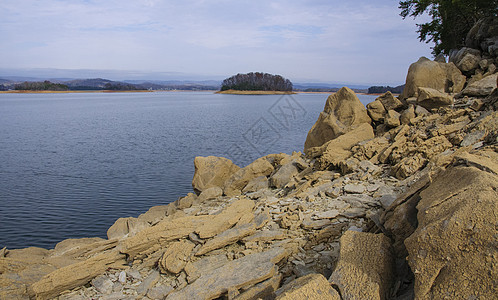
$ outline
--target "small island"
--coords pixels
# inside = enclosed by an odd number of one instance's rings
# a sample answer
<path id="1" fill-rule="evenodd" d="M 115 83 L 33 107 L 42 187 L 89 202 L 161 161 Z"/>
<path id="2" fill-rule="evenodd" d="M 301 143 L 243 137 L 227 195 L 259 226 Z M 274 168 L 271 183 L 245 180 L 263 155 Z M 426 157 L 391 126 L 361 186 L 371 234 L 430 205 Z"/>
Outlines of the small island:
<path id="1" fill-rule="evenodd" d="M 220 91 L 216 92 L 222 94 L 254 95 L 283 94 L 294 94 L 292 82 L 279 75 L 274 75 L 266 73 L 256 72 L 251 72 L 246 74 L 238 74 L 223 80 Z"/>

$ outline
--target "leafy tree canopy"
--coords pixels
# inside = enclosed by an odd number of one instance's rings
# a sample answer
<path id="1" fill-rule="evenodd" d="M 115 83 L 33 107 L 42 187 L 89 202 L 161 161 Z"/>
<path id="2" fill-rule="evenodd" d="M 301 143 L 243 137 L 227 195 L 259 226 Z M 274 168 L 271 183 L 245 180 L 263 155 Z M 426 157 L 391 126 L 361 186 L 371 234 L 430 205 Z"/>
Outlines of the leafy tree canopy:
<path id="1" fill-rule="evenodd" d="M 226 79 L 222 82 L 221 91 L 223 91 L 231 89 L 235 90 L 258 91 L 292 91 L 293 86 L 290 80 L 286 79 L 279 75 L 274 75 L 266 73 L 254 72 L 244 74 L 238 74 L 233 76 Z"/>
<path id="2" fill-rule="evenodd" d="M 419 40 L 427 42 L 434 42 L 433 53 L 435 55 L 442 53 L 447 55 L 451 49 L 457 49 L 465 46 L 465 39 L 468 32 L 477 21 L 482 18 L 492 16 L 497 16 L 498 6 L 498 0 L 410 0 L 399 2 L 400 14 L 403 18 L 410 17 L 416 18 L 426 13 L 432 18 L 432 21 L 418 25 Z"/>

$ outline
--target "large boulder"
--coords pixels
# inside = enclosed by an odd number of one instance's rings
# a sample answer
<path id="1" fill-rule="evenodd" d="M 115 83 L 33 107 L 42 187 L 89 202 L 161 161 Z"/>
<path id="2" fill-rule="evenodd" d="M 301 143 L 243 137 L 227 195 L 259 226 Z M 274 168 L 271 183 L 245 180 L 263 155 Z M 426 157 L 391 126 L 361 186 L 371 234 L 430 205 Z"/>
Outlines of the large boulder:
<path id="1" fill-rule="evenodd" d="M 308 133 L 304 147 L 305 153 L 309 148 L 318 147 L 335 138 L 351 130 L 352 127 L 359 124 L 366 123 L 370 124 L 371 120 L 367 113 L 366 109 L 352 90 L 346 87 L 343 87 L 337 92 L 329 96 L 326 102 L 324 109 L 320 114 L 318 119 Z"/>
<path id="2" fill-rule="evenodd" d="M 467 79 L 453 63 L 443 63 L 432 61 L 422 56 L 418 61 L 410 65 L 406 79 L 405 87 L 399 99 L 405 100 L 412 97 L 418 98 L 418 89 L 421 87 L 431 88 L 446 93 L 457 93 L 461 91 Z"/>
<path id="3" fill-rule="evenodd" d="M 479 65 L 481 59 L 480 50 L 464 47 L 460 49 L 452 51 L 449 57 L 449 61 L 454 63 L 462 72 L 467 72 L 475 70 Z"/>
<path id="4" fill-rule="evenodd" d="M 347 230 L 340 239 L 340 256 L 336 267 L 329 280 L 339 288 L 342 299 L 387 299 L 391 286 L 393 274 L 393 261 L 390 240 L 382 234 L 374 234 Z"/>
<path id="5" fill-rule="evenodd" d="M 416 207 L 418 212 L 417 216 L 418 226 L 414 233 L 404 242 L 409 253 L 408 262 L 415 276 L 415 285 L 414 290 L 416 299 L 495 299 L 498 292 L 498 286 L 496 281 L 498 277 L 496 242 L 498 218 L 496 213 L 498 209 L 498 176 L 492 172 L 487 172 L 475 167 L 459 166 L 454 166 L 448 168 L 436 177 L 428 187 L 419 194 L 421 198 Z"/>
<path id="6" fill-rule="evenodd" d="M 440 108 L 438 107 L 448 106 L 453 104 L 453 97 L 446 93 L 430 88 L 419 87 L 418 91 L 417 104 L 427 109 Z"/>
<path id="7" fill-rule="evenodd" d="M 192 183 L 193 188 L 196 193 L 199 194 L 205 189 L 213 187 L 222 187 L 227 179 L 240 169 L 240 168 L 227 158 L 211 156 L 205 157 L 198 156 L 194 160 L 195 171 Z"/>
<path id="8" fill-rule="evenodd" d="M 462 92 L 463 95 L 481 97 L 489 95 L 493 92 L 493 90 L 497 88 L 497 85 L 498 73 L 495 73 L 495 74 L 487 76 L 484 78 L 467 86 Z"/>

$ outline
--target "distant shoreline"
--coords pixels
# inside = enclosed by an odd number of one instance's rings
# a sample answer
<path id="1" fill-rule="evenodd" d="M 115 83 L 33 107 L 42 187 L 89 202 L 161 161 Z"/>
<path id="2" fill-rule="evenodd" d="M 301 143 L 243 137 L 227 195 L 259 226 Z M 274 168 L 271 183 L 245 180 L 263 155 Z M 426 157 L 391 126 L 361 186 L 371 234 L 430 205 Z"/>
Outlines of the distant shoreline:
<path id="1" fill-rule="evenodd" d="M 296 92 L 280 91 L 249 91 L 231 90 L 228 90 L 224 91 L 218 91 L 214 93 L 219 94 L 224 94 L 243 95 L 281 95 L 296 94 Z"/>
<path id="2" fill-rule="evenodd" d="M 0 91 L 0 94 L 10 94 L 8 93 L 15 94 L 41 94 L 50 93 L 48 94 L 55 93 L 116 93 L 131 92 L 135 92 L 139 93 L 144 92 L 152 92 L 154 91 L 146 90 L 93 90 L 79 90 L 57 91 L 51 91 L 47 90 L 47 91 L 43 90 L 39 91 L 33 90 L 10 90 L 8 91 Z"/>

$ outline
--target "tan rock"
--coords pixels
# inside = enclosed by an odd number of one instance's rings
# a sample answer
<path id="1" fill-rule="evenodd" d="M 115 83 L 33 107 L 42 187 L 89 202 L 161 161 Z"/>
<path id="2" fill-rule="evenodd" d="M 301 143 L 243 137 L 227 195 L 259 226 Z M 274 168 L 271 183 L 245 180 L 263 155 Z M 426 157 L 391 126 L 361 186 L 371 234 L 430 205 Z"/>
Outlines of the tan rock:
<path id="1" fill-rule="evenodd" d="M 236 172 L 225 182 L 224 187 L 224 191 L 225 195 L 230 196 L 240 195 L 242 191 L 245 187 L 252 179 L 262 176 L 267 176 L 271 174 L 274 170 L 273 165 L 264 157 L 263 157 L 256 160 L 247 166 L 241 169 Z"/>
<path id="2" fill-rule="evenodd" d="M 189 208 L 195 203 L 197 202 L 198 198 L 196 194 L 192 193 L 188 193 L 187 196 L 179 198 L 178 200 L 174 202 L 175 205 L 177 209 L 182 210 Z"/>
<path id="3" fill-rule="evenodd" d="M 160 206 L 155 206 L 151 207 L 148 211 L 138 216 L 138 219 L 141 220 L 145 221 L 152 225 L 158 224 L 157 223 L 168 215 L 168 205 L 158 205 Z"/>
<path id="4" fill-rule="evenodd" d="M 491 94 L 493 90 L 497 88 L 498 73 L 495 73 L 495 74 L 487 76 L 482 79 L 471 84 L 466 87 L 462 92 L 463 95 L 481 97 L 486 96 Z"/>
<path id="5" fill-rule="evenodd" d="M 263 231 L 258 231 L 254 234 L 243 238 L 243 242 L 267 242 L 277 240 L 281 240 L 286 238 L 286 233 L 282 230 L 265 230 Z"/>
<path id="6" fill-rule="evenodd" d="M 341 300 L 339 293 L 334 289 L 323 275 L 319 274 L 310 274 L 294 280 L 276 291 L 276 300 L 299 300 L 303 299 L 314 300 Z"/>
<path id="7" fill-rule="evenodd" d="M 275 297 L 275 292 L 278 288 L 280 284 L 282 278 L 282 274 L 277 274 L 279 275 L 274 276 L 269 279 L 257 284 L 235 297 L 234 300 L 242 300 L 263 299 L 271 299 Z"/>
<path id="8" fill-rule="evenodd" d="M 321 155 L 323 156 L 318 159 L 318 164 L 322 170 L 331 165 L 338 165 L 342 161 L 347 159 L 352 155 L 351 148 L 359 142 L 374 138 L 374 134 L 373 129 L 370 124 L 363 123 L 347 133 L 327 143 L 320 147 L 310 149 L 309 153 L 315 157 Z"/>
<path id="9" fill-rule="evenodd" d="M 166 300 L 187 299 L 213 299 L 218 297 L 231 290 L 237 290 L 243 288 L 248 288 L 256 284 L 274 276 L 278 273 L 275 264 L 288 255 L 287 251 L 282 248 L 274 248 L 264 252 L 252 254 L 243 257 L 229 262 L 221 267 L 208 272 L 203 273 L 198 279 L 181 290 L 175 291 L 167 296 Z"/>
<path id="10" fill-rule="evenodd" d="M 368 103 L 366 106 L 368 114 L 371 118 L 374 121 L 379 122 L 383 121 L 386 113 L 387 112 L 384 106 L 380 100 L 375 100 L 375 101 Z"/>
<path id="11" fill-rule="evenodd" d="M 415 111 L 415 106 L 413 105 L 409 105 L 409 107 L 401 113 L 400 120 L 401 124 L 405 124 L 409 125 L 416 116 Z"/>
<path id="12" fill-rule="evenodd" d="M 286 184 L 290 182 L 293 177 L 299 173 L 297 166 L 292 163 L 287 163 L 289 164 L 282 165 L 278 170 L 270 179 L 270 185 L 278 189 L 283 188 Z"/>
<path id="13" fill-rule="evenodd" d="M 206 201 L 218 198 L 218 197 L 222 196 L 223 192 L 222 188 L 218 187 L 211 187 L 202 191 L 198 198 L 198 200 L 201 204 L 202 203 L 205 201 Z"/>
<path id="14" fill-rule="evenodd" d="M 256 227 L 254 223 L 249 223 L 229 229 L 222 233 L 216 236 L 212 239 L 208 241 L 197 251 L 195 255 L 198 256 L 205 254 L 213 250 L 218 249 L 223 247 L 234 243 L 240 240 L 245 237 L 255 233 L 256 231 Z"/>
<path id="15" fill-rule="evenodd" d="M 81 262 L 58 269 L 45 276 L 40 280 L 32 285 L 32 287 L 37 299 L 50 299 L 57 296 L 64 291 L 72 289 L 83 285 L 87 283 L 95 277 L 103 273 L 109 268 L 122 266 L 126 263 L 125 259 L 125 255 L 121 254 L 116 251 L 112 251 L 103 253 Z"/>
<path id="16" fill-rule="evenodd" d="M 192 262 L 188 262 L 185 267 L 185 271 L 188 276 L 188 281 L 191 282 L 198 278 L 204 273 L 209 273 L 218 268 L 226 264 L 228 261 L 226 254 L 220 254 L 214 255 L 206 256 L 199 260 Z"/>
<path id="17" fill-rule="evenodd" d="M 214 216 L 213 215 L 210 221 L 203 224 L 195 228 L 195 232 L 203 239 L 212 237 L 230 228 L 234 225 L 240 220 L 242 216 L 246 214 L 251 213 L 255 205 L 254 201 L 245 198 L 234 201 L 219 214 Z"/>
<path id="18" fill-rule="evenodd" d="M 389 239 L 382 234 L 374 234 L 347 230 L 340 240 L 340 257 L 335 270 L 329 280 L 338 286 L 342 299 L 386 299 L 391 288 L 393 272 L 393 259 L 391 256 L 391 247 Z"/>
<path id="19" fill-rule="evenodd" d="M 400 113 L 399 113 L 394 110 L 388 110 L 386 116 L 385 120 L 385 124 L 389 127 L 396 127 L 400 125 Z"/>
<path id="20" fill-rule="evenodd" d="M 170 272 L 176 274 L 183 270 L 196 244 L 186 240 L 181 241 L 175 242 L 169 245 L 159 262 L 161 270 Z"/>
<path id="21" fill-rule="evenodd" d="M 415 276 L 415 298 L 420 299 L 432 299 L 455 298 L 468 299 L 477 297 L 483 299 L 494 299 L 498 293 L 498 287 L 495 280 L 498 276 L 498 270 L 496 266 L 496 230 L 495 226 L 498 222 L 497 216 L 494 212 L 498 211 L 498 177 L 494 174 L 471 167 L 456 166 L 448 168 L 435 178 L 428 188 L 420 193 L 421 199 L 417 206 L 418 227 L 412 235 L 404 241 L 409 254 L 408 262 Z"/>
<path id="22" fill-rule="evenodd" d="M 150 226 L 148 222 L 131 217 L 126 218 L 120 218 L 108 229 L 107 234 L 108 239 L 113 239 L 117 238 L 118 239 L 122 238 L 126 236 L 131 236 L 144 229 Z"/>
<path id="23" fill-rule="evenodd" d="M 323 112 L 321 112 L 319 118 L 310 130 L 307 136 L 304 148 L 304 150 L 308 155 L 308 150 L 314 147 L 318 147 L 333 139 L 350 131 L 351 127 L 357 125 L 364 123 L 370 124 L 371 120 L 364 106 L 359 100 L 354 92 L 348 88 L 344 87 L 337 92 L 328 97 Z"/>
<path id="24" fill-rule="evenodd" d="M 194 158 L 195 173 L 192 181 L 192 185 L 197 194 L 199 194 L 205 189 L 212 187 L 222 187 L 227 179 L 240 169 L 239 167 L 234 164 L 231 160 L 221 157 L 210 156 L 206 157 L 199 157 Z"/>
<path id="25" fill-rule="evenodd" d="M 418 88 L 423 87 L 434 89 L 444 93 L 457 93 L 461 91 L 466 81 L 466 77 L 461 74 L 460 70 L 452 63 L 443 63 L 432 61 L 422 56 L 418 61 L 410 65 L 406 79 L 405 87 L 400 97 L 401 101 L 411 97 L 418 97 Z"/>
<path id="26" fill-rule="evenodd" d="M 417 104 L 427 109 L 440 108 L 438 107 L 448 106 L 453 104 L 453 97 L 450 95 L 431 88 L 426 88 L 420 87 L 418 93 Z"/>
<path id="27" fill-rule="evenodd" d="M 397 98 L 389 91 L 384 94 L 380 96 L 376 99 L 376 101 L 380 101 L 383 105 L 386 111 L 393 110 L 397 110 L 403 107 L 403 103 Z"/>
<path id="28" fill-rule="evenodd" d="M 269 181 L 267 177 L 265 176 L 260 176 L 258 177 L 253 179 L 249 181 L 242 191 L 244 193 L 248 193 L 255 192 L 260 190 L 267 189 L 269 186 Z"/>

